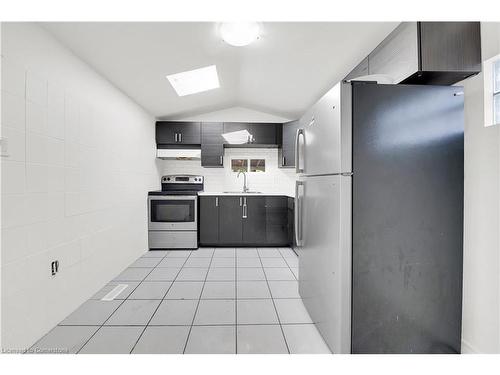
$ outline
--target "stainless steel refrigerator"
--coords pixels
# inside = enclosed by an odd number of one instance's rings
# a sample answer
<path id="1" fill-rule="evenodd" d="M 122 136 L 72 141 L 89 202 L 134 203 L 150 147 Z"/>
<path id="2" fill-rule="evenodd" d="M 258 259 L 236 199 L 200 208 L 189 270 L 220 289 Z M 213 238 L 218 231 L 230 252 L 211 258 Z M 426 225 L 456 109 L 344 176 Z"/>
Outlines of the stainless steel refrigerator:
<path id="1" fill-rule="evenodd" d="M 460 86 L 382 85 L 371 82 L 338 83 L 302 117 L 296 140 L 296 167 L 300 177 L 296 185 L 295 230 L 299 256 L 299 292 L 313 320 L 333 353 L 439 353 L 460 351 L 461 320 L 463 218 L 463 99 Z"/>

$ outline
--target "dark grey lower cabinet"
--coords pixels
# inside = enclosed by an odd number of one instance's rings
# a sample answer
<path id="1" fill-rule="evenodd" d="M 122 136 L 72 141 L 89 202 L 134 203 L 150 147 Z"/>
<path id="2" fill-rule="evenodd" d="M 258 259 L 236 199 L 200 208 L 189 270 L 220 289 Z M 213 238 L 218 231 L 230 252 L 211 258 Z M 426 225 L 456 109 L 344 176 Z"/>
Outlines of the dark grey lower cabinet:
<path id="1" fill-rule="evenodd" d="M 204 196 L 199 198 L 199 242 L 206 245 L 217 245 L 219 241 L 219 197 L 213 196 Z"/>
<path id="2" fill-rule="evenodd" d="M 201 245 L 210 246 L 284 246 L 293 245 L 289 238 L 293 232 L 293 222 L 290 224 L 291 214 L 293 216 L 293 207 L 290 215 L 290 205 L 289 198 L 285 196 L 200 196 L 199 201 L 199 241 Z"/>
<path id="3" fill-rule="evenodd" d="M 236 196 L 219 196 L 219 219 L 218 244 L 223 245 L 238 245 L 242 243 L 243 237 L 243 225 L 242 221 L 243 203 L 243 198 Z"/>
<path id="4" fill-rule="evenodd" d="M 266 231 L 267 235 L 266 240 L 266 245 L 284 246 L 289 243 L 288 232 L 289 234 L 288 211 L 288 204 L 287 197 L 278 197 L 270 196 L 265 198 L 266 200 Z"/>
<path id="5" fill-rule="evenodd" d="M 243 217 L 243 234 L 242 243 L 250 245 L 258 245 L 266 243 L 266 197 L 258 197 L 252 196 L 250 197 L 243 197 L 244 214 Z"/>

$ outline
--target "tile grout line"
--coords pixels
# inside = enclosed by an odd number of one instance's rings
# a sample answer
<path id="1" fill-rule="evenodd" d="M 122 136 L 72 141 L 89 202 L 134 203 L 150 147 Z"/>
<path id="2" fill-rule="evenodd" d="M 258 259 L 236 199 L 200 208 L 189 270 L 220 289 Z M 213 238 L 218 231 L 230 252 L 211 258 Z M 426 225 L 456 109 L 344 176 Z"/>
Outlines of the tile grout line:
<path id="1" fill-rule="evenodd" d="M 264 268 L 260 254 L 257 247 L 257 253 L 263 269 L 263 271 L 268 289 L 271 296 L 271 300 L 273 304 L 280 328 L 288 353 L 289 354 L 290 354 L 290 350 L 287 342 L 281 322 L 272 293 L 271 289 L 269 285 L 269 282 L 267 278 L 267 275 Z M 277 248 L 273 248 L 277 251 L 281 254 L 281 253 Z"/>
<path id="2" fill-rule="evenodd" d="M 202 296 L 206 282 L 207 282 L 208 274 L 210 271 L 211 266 L 213 259 L 214 258 L 216 249 L 214 248 L 213 247 L 213 251 L 207 271 L 199 297 L 198 301 L 193 317 L 188 333 L 183 350 L 182 354 L 186 354 L 185 353 L 190 336 L 197 314 L 198 310 L 202 297 Z"/>
<path id="3" fill-rule="evenodd" d="M 177 278 L 187 261 L 190 257 L 192 253 L 193 252 L 191 252 L 188 257 L 186 257 L 183 264 L 179 269 L 179 270 L 168 288 L 160 302 L 156 308 L 139 336 L 128 354 L 132 354 L 133 351 L 142 337 L 145 331 L 148 327 L 151 321 L 160 307 L 169 291 L 172 287 Z M 152 269 L 156 269 L 158 265 L 165 259 L 170 252 L 165 255 L 165 257 Z M 139 285 L 141 285 L 144 281 L 143 279 Z"/>
<path id="4" fill-rule="evenodd" d="M 286 259 L 280 251 L 279 251 L 282 258 L 285 262 L 285 263 L 292 274 L 297 282 L 298 282 L 298 279 L 294 272 L 292 270 Z M 298 256 L 296 256 L 297 258 L 298 260 Z M 290 249 L 293 251 L 291 248 Z"/>
<path id="5" fill-rule="evenodd" d="M 238 248 L 235 247 L 234 252 L 235 250 L 235 258 L 234 256 L 235 264 L 235 354 L 238 354 L 238 294 L 237 292 L 238 282 L 237 278 L 238 274 Z"/>
<path id="6" fill-rule="evenodd" d="M 111 317 L 123 304 L 134 291 L 141 285 L 144 280 L 156 267 L 156 266 L 151 269 L 151 270 L 137 285 L 131 293 L 118 305 L 108 317 L 99 327 L 80 348 L 75 354 L 79 354 L 81 351 L 89 342 L 101 329 L 105 324 Z M 168 255 L 168 251 L 165 255 L 162 259 Z"/>

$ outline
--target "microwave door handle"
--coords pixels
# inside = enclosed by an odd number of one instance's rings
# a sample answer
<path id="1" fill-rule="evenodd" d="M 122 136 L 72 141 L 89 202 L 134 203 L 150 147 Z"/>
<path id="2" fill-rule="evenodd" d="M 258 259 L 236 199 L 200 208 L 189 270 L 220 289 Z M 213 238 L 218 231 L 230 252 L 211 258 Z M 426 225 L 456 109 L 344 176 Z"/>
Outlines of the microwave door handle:
<path id="1" fill-rule="evenodd" d="M 305 138 L 304 129 L 297 129 L 295 140 L 295 165 L 296 173 L 302 173 L 304 172 L 304 168 L 300 168 L 300 157 L 299 153 L 300 145 L 299 139 L 300 141 L 300 136 L 302 136 L 305 143 Z M 303 158 L 304 160 L 304 156 L 303 154 Z M 304 165 L 305 167 L 305 162 Z"/>

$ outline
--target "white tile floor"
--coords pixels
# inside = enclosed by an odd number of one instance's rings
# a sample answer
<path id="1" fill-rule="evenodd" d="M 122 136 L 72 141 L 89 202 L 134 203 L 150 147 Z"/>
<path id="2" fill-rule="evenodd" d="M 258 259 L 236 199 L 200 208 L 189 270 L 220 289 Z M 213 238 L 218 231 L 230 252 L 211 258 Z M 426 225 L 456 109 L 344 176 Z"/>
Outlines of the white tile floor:
<path id="1" fill-rule="evenodd" d="M 298 293 L 298 264 L 296 254 L 289 248 L 201 248 L 195 251 L 150 251 L 138 259 L 107 285 L 35 344 L 29 352 L 112 353 L 325 353 L 331 353 L 311 321 Z M 124 284 L 128 286 L 112 301 L 100 300 L 118 284 Z"/>

